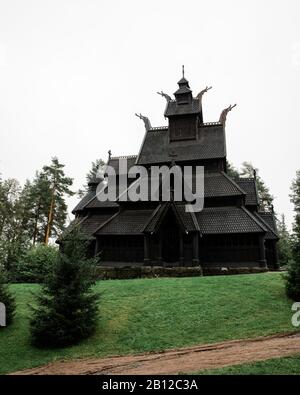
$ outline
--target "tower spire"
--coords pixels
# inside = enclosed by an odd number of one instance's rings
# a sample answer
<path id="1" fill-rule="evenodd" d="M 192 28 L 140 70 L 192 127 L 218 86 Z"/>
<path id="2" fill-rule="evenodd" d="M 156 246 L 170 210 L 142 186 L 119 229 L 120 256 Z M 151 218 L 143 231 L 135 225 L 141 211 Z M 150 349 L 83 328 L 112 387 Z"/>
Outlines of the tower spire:
<path id="1" fill-rule="evenodd" d="M 179 89 L 174 93 L 177 103 L 191 103 L 192 99 L 192 92 L 189 86 L 189 82 L 186 80 L 185 76 L 185 72 L 184 65 L 182 65 L 182 77 L 178 83 L 179 87 Z"/>

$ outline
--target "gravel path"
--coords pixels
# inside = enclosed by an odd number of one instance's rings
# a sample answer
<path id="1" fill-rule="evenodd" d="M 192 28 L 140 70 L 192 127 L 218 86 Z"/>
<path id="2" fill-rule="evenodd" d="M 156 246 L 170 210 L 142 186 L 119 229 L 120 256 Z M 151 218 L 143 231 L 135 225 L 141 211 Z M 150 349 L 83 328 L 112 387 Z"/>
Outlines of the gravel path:
<path id="1" fill-rule="evenodd" d="M 86 375 L 115 374 L 120 375 L 124 374 L 128 375 L 145 374 L 173 374 L 195 372 L 200 370 L 217 368 L 251 362 L 266 360 L 272 358 L 288 356 L 295 354 L 300 354 L 300 333 L 294 333 L 251 339 L 230 341 L 219 343 L 189 347 L 187 348 L 167 350 L 163 352 L 103 358 L 99 359 L 88 359 L 70 360 L 51 363 L 47 365 L 14 373 L 15 374 L 40 375 L 48 375 L 79 374 Z"/>

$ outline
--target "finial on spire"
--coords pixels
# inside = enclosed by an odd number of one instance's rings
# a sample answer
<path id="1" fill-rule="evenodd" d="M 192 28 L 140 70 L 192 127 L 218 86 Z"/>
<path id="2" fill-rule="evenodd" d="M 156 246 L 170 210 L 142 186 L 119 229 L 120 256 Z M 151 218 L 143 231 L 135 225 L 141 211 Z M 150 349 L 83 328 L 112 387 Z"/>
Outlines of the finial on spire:
<path id="1" fill-rule="evenodd" d="M 110 149 L 108 152 L 109 158 L 110 161 L 112 153 Z"/>
<path id="2" fill-rule="evenodd" d="M 184 72 L 185 74 L 184 65 L 182 65 L 182 74 L 184 79 L 185 77 Z"/>

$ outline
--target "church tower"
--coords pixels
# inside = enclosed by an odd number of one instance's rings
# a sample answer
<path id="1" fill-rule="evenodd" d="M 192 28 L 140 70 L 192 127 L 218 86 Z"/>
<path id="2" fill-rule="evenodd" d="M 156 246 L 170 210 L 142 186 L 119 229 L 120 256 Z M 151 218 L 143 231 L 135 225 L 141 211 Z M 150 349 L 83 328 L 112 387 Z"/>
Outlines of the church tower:
<path id="1" fill-rule="evenodd" d="M 193 98 L 192 91 L 190 88 L 189 84 L 184 75 L 184 68 L 183 71 L 183 76 L 178 83 L 179 89 L 174 93 L 175 99 L 168 102 L 165 114 L 169 121 L 169 137 L 170 141 L 191 140 L 197 139 L 197 131 L 199 127 L 203 122 L 202 108 L 200 100 L 197 98 Z"/>

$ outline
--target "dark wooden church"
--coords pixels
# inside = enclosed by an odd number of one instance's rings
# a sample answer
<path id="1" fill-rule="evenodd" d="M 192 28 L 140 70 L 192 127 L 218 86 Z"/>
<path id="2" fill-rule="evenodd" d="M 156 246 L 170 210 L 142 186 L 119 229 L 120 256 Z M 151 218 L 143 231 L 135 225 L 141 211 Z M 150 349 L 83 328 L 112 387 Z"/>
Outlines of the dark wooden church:
<path id="1" fill-rule="evenodd" d="M 242 178 L 234 179 L 227 175 L 225 126 L 227 114 L 233 107 L 224 110 L 218 122 L 208 123 L 203 122 L 202 96 L 210 87 L 202 91 L 197 97 L 193 97 L 189 84 L 184 76 L 178 83 L 179 89 L 174 93 L 175 99 L 161 92 L 167 103 L 164 115 L 168 120 L 168 126 L 152 127 L 147 117 L 139 116 L 145 123 L 146 132 L 138 155 L 127 157 L 128 169 L 135 164 L 142 165 L 149 169 L 151 165 L 169 165 L 176 160 L 176 165 L 205 166 L 204 187 L 204 209 L 199 212 L 185 212 L 185 201 L 150 201 L 124 202 L 119 200 L 100 202 L 96 195 L 97 186 L 101 179 L 97 178 L 89 184 L 89 191 L 74 209 L 75 221 L 92 240 L 92 253 L 101 253 L 101 264 L 114 267 L 137 266 L 145 265 L 150 266 L 184 267 L 199 266 L 205 269 L 227 270 L 231 268 L 266 269 L 274 270 L 278 268 L 277 245 L 278 238 L 273 211 L 260 211 L 260 207 L 255 178 Z M 118 178 L 118 167 L 119 157 L 113 157 L 109 154 L 108 164 L 116 169 Z"/>

